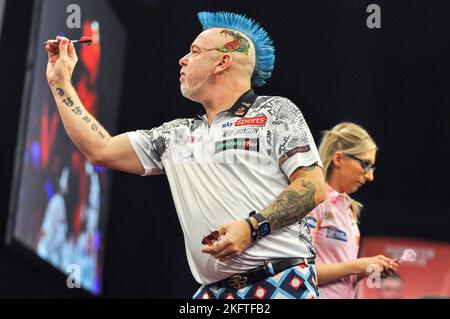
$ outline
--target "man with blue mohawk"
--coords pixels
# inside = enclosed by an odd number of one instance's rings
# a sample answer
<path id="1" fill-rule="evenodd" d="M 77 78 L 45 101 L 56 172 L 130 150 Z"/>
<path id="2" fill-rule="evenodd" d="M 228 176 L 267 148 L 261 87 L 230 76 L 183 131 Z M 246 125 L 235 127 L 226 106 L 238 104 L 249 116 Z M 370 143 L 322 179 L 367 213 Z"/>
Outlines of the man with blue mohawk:
<path id="1" fill-rule="evenodd" d="M 204 111 L 193 118 L 178 119 L 149 130 L 139 130 L 111 137 L 85 109 L 70 83 L 70 77 L 76 62 L 76 51 L 66 38 L 59 38 L 60 44 L 48 43 L 49 62 L 47 70 L 47 77 L 68 134 L 83 153 L 94 164 L 142 175 L 167 174 L 184 237 L 187 257 L 193 276 L 201 286 L 193 298 L 255 298 L 259 299 L 280 298 L 320 298 L 314 264 L 316 254 L 311 241 L 311 236 L 304 217 L 325 198 L 325 188 L 321 162 L 312 135 L 300 110 L 288 98 L 273 96 L 257 96 L 251 88 L 264 85 L 271 76 L 275 60 L 273 43 L 266 31 L 254 21 L 242 15 L 225 12 L 200 12 L 198 16 L 204 30 L 193 42 L 188 53 L 180 59 L 180 86 L 183 96 L 203 105 Z M 86 116 L 96 126 L 84 126 Z M 74 105 L 75 111 L 68 107 L 67 101 Z"/>

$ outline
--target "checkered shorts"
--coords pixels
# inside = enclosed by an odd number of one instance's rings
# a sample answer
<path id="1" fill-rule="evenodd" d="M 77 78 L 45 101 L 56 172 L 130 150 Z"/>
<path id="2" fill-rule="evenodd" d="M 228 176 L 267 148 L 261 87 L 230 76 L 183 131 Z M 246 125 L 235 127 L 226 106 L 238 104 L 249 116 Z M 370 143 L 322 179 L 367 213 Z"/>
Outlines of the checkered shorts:
<path id="1" fill-rule="evenodd" d="M 314 299 L 321 298 L 319 290 L 317 286 L 317 275 L 314 265 L 309 265 L 301 264 L 287 269 L 271 277 L 247 287 L 237 290 L 230 287 L 225 288 L 221 288 L 213 284 L 209 285 L 204 285 L 200 287 L 193 297 L 195 299 Z"/>

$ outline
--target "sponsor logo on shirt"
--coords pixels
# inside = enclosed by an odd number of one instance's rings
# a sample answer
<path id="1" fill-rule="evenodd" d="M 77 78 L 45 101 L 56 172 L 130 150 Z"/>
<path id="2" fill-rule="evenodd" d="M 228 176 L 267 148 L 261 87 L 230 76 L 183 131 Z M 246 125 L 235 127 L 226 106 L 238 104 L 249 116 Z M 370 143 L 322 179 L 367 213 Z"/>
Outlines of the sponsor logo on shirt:
<path id="1" fill-rule="evenodd" d="M 241 126 L 251 125 L 254 126 L 261 126 L 266 124 L 267 117 L 265 116 L 258 116 L 260 117 L 243 118 L 236 121 L 235 125 L 236 127 Z"/>
<path id="2" fill-rule="evenodd" d="M 190 142 L 193 143 L 198 143 L 203 141 L 203 136 L 200 135 L 200 136 L 191 135 L 190 138 Z"/>
<path id="3" fill-rule="evenodd" d="M 307 216 L 306 218 L 306 222 L 309 227 L 312 228 L 316 228 L 317 226 L 317 221 L 314 217 L 310 216 Z"/>
<path id="4" fill-rule="evenodd" d="M 324 219 L 327 220 L 334 220 L 334 216 L 332 212 L 325 212 L 324 215 Z"/>
<path id="5" fill-rule="evenodd" d="M 192 152 L 188 152 L 186 153 L 181 153 L 180 155 L 180 159 L 184 161 L 188 161 L 189 159 L 189 161 L 194 160 L 194 154 Z"/>
<path id="6" fill-rule="evenodd" d="M 215 143 L 215 154 L 220 153 L 220 152 L 232 149 L 237 149 L 249 151 L 259 151 L 259 139 L 257 138 L 233 138 L 235 139 L 230 139 L 221 141 Z"/>
<path id="7" fill-rule="evenodd" d="M 222 128 L 225 128 L 233 126 L 233 123 L 229 122 L 225 123 L 222 125 Z"/>
<path id="8" fill-rule="evenodd" d="M 242 127 L 242 128 L 227 130 L 223 131 L 223 137 L 225 138 L 230 136 L 239 135 L 249 135 L 253 134 L 254 135 L 258 134 L 258 133 L 261 128 L 259 127 Z"/>
<path id="9" fill-rule="evenodd" d="M 347 242 L 347 236 L 345 232 L 339 229 L 327 228 L 326 237 L 328 238 L 337 240 Z"/>
<path id="10" fill-rule="evenodd" d="M 279 160 L 279 164 L 280 166 L 289 158 L 298 153 L 305 153 L 311 150 L 309 145 L 304 145 L 306 146 L 297 147 L 287 152 L 283 155 L 281 156 Z"/>

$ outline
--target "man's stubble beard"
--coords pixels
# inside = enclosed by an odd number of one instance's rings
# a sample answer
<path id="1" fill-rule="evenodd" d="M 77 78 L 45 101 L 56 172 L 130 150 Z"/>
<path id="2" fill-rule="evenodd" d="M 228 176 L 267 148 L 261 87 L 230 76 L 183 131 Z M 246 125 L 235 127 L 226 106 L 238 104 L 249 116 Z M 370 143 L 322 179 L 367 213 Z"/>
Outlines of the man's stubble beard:
<path id="1" fill-rule="evenodd" d="M 205 76 L 202 80 L 193 86 L 190 86 L 187 79 L 180 84 L 180 88 L 181 92 L 184 97 L 193 101 L 198 102 L 198 99 L 197 99 L 204 88 L 206 84 L 210 79 L 211 76 Z"/>

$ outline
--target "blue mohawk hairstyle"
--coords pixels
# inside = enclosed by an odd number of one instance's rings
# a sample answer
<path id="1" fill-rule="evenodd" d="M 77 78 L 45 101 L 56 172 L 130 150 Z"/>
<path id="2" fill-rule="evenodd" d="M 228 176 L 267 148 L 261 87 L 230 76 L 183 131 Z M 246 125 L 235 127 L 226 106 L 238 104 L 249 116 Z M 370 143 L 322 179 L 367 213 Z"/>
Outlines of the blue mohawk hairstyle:
<path id="1" fill-rule="evenodd" d="M 227 28 L 242 32 L 252 41 L 255 47 L 256 59 L 255 69 L 252 76 L 252 86 L 261 86 L 265 84 L 267 79 L 271 77 L 275 61 L 275 50 L 273 42 L 266 31 L 255 21 L 243 15 L 227 12 L 199 12 L 197 15 L 204 30 L 212 28 Z"/>

